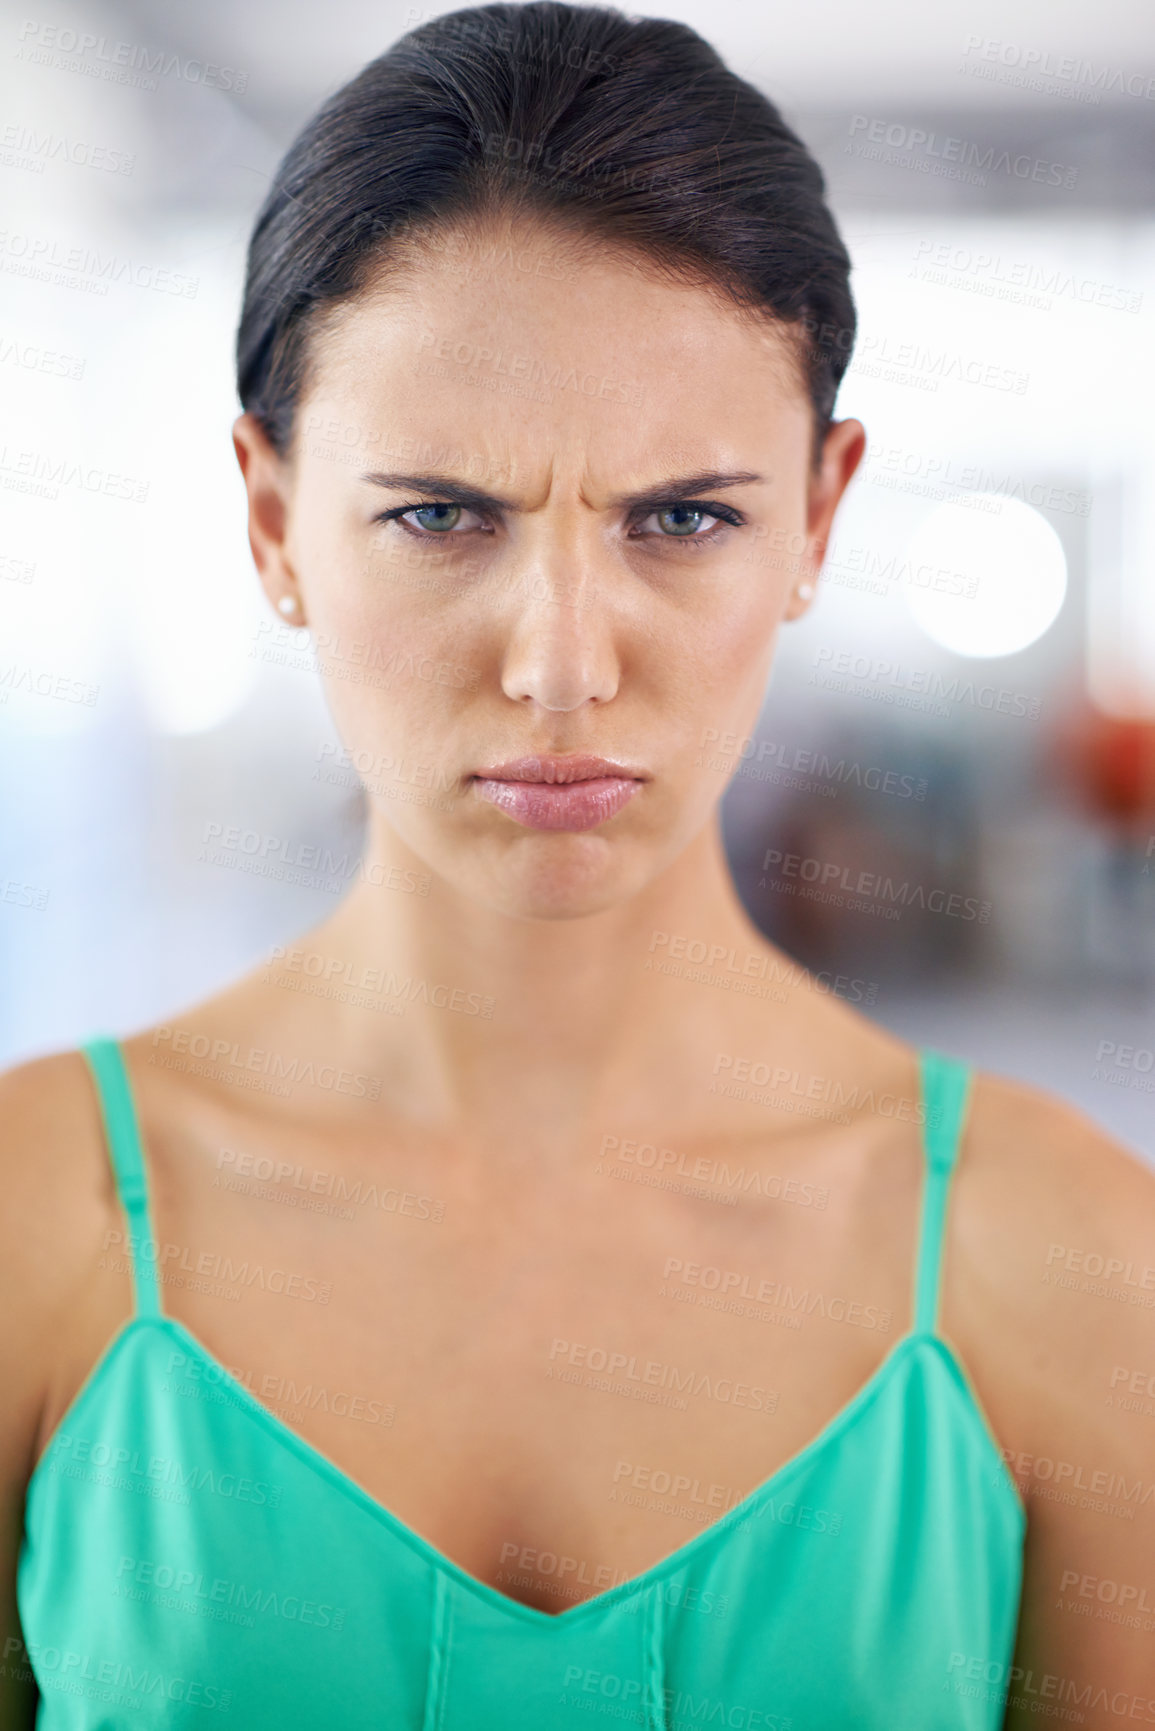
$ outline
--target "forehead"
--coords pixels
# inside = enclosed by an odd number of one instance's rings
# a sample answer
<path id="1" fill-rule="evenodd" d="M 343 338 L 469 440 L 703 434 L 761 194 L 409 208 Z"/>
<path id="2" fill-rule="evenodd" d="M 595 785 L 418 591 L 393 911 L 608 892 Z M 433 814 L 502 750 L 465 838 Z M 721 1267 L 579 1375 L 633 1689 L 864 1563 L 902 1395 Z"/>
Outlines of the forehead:
<path id="1" fill-rule="evenodd" d="M 350 427 L 418 434 L 500 457 L 546 444 L 553 456 L 596 450 L 611 464 L 635 458 L 639 447 L 713 460 L 740 446 L 808 436 L 810 408 L 793 333 L 776 321 L 746 314 L 712 287 L 663 278 L 644 257 L 525 222 L 443 232 L 387 255 L 365 293 L 330 310 L 311 332 L 309 382 L 301 407 L 314 400 L 336 407 Z"/>

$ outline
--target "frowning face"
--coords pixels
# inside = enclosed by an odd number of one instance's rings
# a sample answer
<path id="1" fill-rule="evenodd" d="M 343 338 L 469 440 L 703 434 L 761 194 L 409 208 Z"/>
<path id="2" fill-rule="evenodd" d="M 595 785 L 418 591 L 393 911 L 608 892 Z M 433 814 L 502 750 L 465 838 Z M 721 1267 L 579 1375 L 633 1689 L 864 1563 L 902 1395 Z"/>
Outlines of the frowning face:
<path id="1" fill-rule="evenodd" d="M 710 290 L 666 281 L 632 256 L 511 222 L 425 247 L 368 293 L 337 308 L 311 336 L 309 379 L 298 409 L 290 460 L 280 462 L 250 415 L 234 431 L 249 493 L 251 545 L 272 602 L 292 588 L 313 636 L 336 728 L 365 781 L 374 825 L 387 825 L 429 871 L 492 907 L 533 918 L 577 918 L 628 898 L 663 871 L 704 827 L 726 785 L 710 743 L 752 730 L 781 622 L 804 609 L 798 586 L 814 579 L 837 503 L 863 451 L 858 422 L 839 422 L 827 437 L 818 470 L 811 469 L 812 413 L 794 348 L 782 327 L 745 316 Z"/>

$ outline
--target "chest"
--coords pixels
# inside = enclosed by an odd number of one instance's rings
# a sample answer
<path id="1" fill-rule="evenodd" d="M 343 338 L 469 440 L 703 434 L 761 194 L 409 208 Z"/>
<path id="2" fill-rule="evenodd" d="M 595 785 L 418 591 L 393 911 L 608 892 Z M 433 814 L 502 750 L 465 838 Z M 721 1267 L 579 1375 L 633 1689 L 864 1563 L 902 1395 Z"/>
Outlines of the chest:
<path id="1" fill-rule="evenodd" d="M 646 1568 L 730 1508 L 809 1443 L 874 1374 L 907 1327 L 918 1185 L 883 1202 L 844 1149 L 807 1164 L 757 1145 L 693 1156 L 692 1176 L 654 1186 L 640 1163 L 594 1156 L 551 1174 L 493 1170 L 407 1144 L 334 1154 L 301 1140 L 263 1144 L 248 1136 L 197 1149 L 153 1138 L 153 1205 L 161 1305 L 278 1420 L 470 1574 L 529 1604 L 558 1609 L 557 1557 L 570 1557 L 578 1595 Z M 171 1374 L 187 1391 L 214 1371 L 177 1344 Z"/>

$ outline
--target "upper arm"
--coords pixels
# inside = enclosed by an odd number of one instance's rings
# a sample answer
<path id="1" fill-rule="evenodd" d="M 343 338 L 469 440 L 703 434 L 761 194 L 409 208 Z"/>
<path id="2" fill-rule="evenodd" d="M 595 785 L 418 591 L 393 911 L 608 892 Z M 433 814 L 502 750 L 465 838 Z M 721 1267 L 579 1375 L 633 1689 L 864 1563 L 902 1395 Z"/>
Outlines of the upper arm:
<path id="1" fill-rule="evenodd" d="M 37 1059 L 0 1074 L 0 1481 L 0 1731 L 26 1731 L 33 1723 L 37 1694 L 28 1666 L 16 1603 L 15 1584 L 27 1485 L 36 1461 L 47 1397 L 69 1342 L 69 1318 L 74 1315 L 83 1278 L 107 1221 L 110 1196 L 102 1171 L 99 1115 L 80 1054 L 63 1053 Z"/>
<path id="2" fill-rule="evenodd" d="M 990 1332 L 970 1350 L 990 1364 L 992 1394 L 1004 1419 L 996 1428 L 1028 1512 L 1020 1622 L 1008 1692 L 1006 1731 L 1018 1731 L 1051 1716 L 1097 1731 L 1124 1723 L 1155 1725 L 1155 1174 L 1078 1112 L 1045 1096 L 1015 1089 L 1003 1121 L 1012 1138 L 1001 1144 L 1005 1214 L 985 1244 L 991 1265 L 984 1274 Z M 1131 1386 L 1151 1391 L 1144 1399 L 1131 1394 Z"/>

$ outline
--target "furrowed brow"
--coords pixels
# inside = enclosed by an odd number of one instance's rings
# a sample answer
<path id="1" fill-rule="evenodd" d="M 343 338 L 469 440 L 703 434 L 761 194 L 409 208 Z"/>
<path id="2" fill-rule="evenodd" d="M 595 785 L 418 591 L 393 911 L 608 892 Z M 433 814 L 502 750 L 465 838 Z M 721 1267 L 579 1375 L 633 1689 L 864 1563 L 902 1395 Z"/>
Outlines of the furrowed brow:
<path id="1" fill-rule="evenodd" d="M 387 489 L 420 493 L 441 501 L 481 511 L 519 511 L 525 509 L 515 502 L 485 492 L 446 475 L 433 473 L 419 475 L 371 471 L 361 474 L 361 480 Z M 615 497 L 610 501 L 613 506 L 628 509 L 648 505 L 660 508 L 694 497 L 739 486 L 760 483 L 764 477 L 751 471 L 704 471 L 692 475 L 675 477 L 657 482 L 651 487 Z"/>
<path id="2" fill-rule="evenodd" d="M 706 471 L 692 475 L 674 477 L 633 493 L 615 496 L 611 503 L 628 509 L 646 505 L 661 507 L 737 486 L 760 483 L 763 476 L 747 471 L 732 472 Z"/>
<path id="3" fill-rule="evenodd" d="M 500 511 L 516 511 L 520 509 L 514 501 L 499 498 L 445 475 L 437 474 L 414 475 L 372 471 L 361 474 L 360 479 L 383 488 L 399 491 L 426 494 L 438 502 L 446 502 L 477 510 Z"/>

